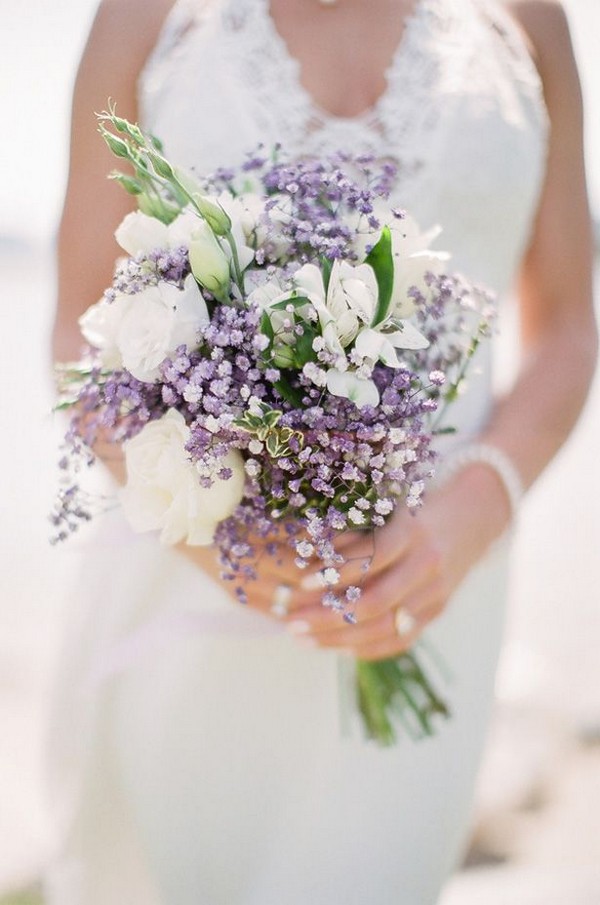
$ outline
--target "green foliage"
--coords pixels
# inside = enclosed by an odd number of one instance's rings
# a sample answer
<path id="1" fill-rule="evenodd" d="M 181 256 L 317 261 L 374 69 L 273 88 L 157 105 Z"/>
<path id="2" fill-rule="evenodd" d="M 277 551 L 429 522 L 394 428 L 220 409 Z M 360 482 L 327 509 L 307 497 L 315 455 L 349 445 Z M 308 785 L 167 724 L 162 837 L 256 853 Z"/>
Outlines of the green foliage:
<path id="1" fill-rule="evenodd" d="M 392 251 L 392 242 L 390 229 L 386 226 L 382 231 L 380 238 L 368 255 L 365 262 L 371 266 L 375 274 L 378 286 L 378 305 L 371 326 L 376 326 L 384 321 L 388 314 L 392 296 L 394 279 L 394 265 Z"/>

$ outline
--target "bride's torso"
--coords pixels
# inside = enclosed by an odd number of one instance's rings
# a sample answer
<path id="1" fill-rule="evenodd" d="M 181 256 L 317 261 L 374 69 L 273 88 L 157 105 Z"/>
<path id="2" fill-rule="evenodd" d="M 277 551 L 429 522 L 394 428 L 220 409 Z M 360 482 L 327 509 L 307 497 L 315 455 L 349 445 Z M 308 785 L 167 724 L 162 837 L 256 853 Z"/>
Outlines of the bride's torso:
<path id="1" fill-rule="evenodd" d="M 400 169 L 394 202 L 410 211 L 424 229 L 439 223 L 443 230 L 437 245 L 452 252 L 453 267 L 488 285 L 501 295 L 509 288 L 531 231 L 544 172 L 548 123 L 540 79 L 518 26 L 499 0 L 417 0 L 386 74 L 386 89 L 370 109 L 354 117 L 338 117 L 322 109 L 302 85 L 300 64 L 289 51 L 272 18 L 268 0 L 177 0 L 139 82 L 141 122 L 164 142 L 167 153 L 181 165 L 201 173 L 239 163 L 261 143 L 268 148 L 280 142 L 289 153 L 323 154 L 344 148 L 394 158 Z M 455 408 L 455 422 L 469 434 L 480 426 L 490 402 L 490 351 L 485 349 L 478 364 L 485 373 L 463 412 Z"/>

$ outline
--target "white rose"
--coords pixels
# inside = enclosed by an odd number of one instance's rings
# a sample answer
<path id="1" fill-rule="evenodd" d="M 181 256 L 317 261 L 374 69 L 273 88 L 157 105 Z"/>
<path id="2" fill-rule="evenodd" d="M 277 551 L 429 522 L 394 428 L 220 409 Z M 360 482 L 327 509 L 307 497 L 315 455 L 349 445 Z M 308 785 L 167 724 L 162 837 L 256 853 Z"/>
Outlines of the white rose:
<path id="1" fill-rule="evenodd" d="M 190 243 L 193 231 L 196 229 L 201 221 L 198 215 L 191 210 L 187 209 L 177 216 L 167 228 L 168 234 L 168 248 L 173 249 L 184 247 L 188 248 Z"/>
<path id="2" fill-rule="evenodd" d="M 168 244 L 168 227 L 158 219 L 145 214 L 140 211 L 136 211 L 127 214 L 115 232 L 115 237 L 118 243 L 128 254 L 133 256 L 139 253 L 147 253 L 157 248 L 166 248 Z"/>
<path id="3" fill-rule="evenodd" d="M 99 350 L 99 356 L 102 366 L 109 369 L 119 369 L 123 367 L 123 362 L 118 340 L 118 334 L 124 316 L 134 302 L 134 296 L 124 295 L 119 295 L 111 302 L 101 300 L 87 309 L 79 319 L 79 325 L 83 336 L 90 345 Z"/>
<path id="4" fill-rule="evenodd" d="M 118 334 L 117 341 L 125 367 L 138 379 L 145 382 L 154 382 L 159 376 L 159 365 L 181 345 L 193 348 L 197 346 L 199 330 L 210 320 L 205 301 L 193 276 L 188 274 L 181 289 L 170 283 L 162 282 L 146 289 L 134 297 L 136 302 L 125 312 Z"/>
<path id="5" fill-rule="evenodd" d="M 125 515 L 134 531 L 141 532 L 160 530 L 161 543 L 172 545 L 184 540 L 190 545 L 208 545 L 212 543 L 218 523 L 231 515 L 242 499 L 244 486 L 244 462 L 238 450 L 231 450 L 225 458 L 219 460 L 216 470 L 226 467 L 232 470 L 232 477 L 225 481 L 214 474 L 210 488 L 201 487 L 198 473 L 184 448 L 191 434 L 182 415 L 172 408 L 161 418 L 146 425 L 138 435 L 124 444 L 127 473 L 127 482 L 120 495 Z"/>
<path id="6" fill-rule="evenodd" d="M 179 214 L 168 226 L 156 218 L 138 211 L 127 214 L 115 233 L 115 237 L 120 246 L 130 255 L 147 254 L 157 249 L 172 249 L 189 246 L 192 231 L 198 226 L 200 219 L 198 215 L 188 209 Z"/>

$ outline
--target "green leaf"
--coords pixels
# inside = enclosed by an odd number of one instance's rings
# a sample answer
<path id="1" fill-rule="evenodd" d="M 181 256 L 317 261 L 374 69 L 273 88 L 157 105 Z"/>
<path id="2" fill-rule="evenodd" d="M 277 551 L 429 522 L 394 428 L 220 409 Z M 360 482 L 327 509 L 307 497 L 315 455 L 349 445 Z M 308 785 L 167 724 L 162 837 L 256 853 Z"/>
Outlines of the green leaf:
<path id="1" fill-rule="evenodd" d="M 326 295 L 327 294 L 333 265 L 333 261 L 328 258 L 323 256 L 321 259 L 321 267 L 324 286 Z"/>
<path id="2" fill-rule="evenodd" d="M 392 241 L 390 229 L 386 226 L 382 231 L 380 238 L 367 257 L 365 262 L 373 268 L 378 286 L 378 305 L 371 326 L 375 326 L 384 321 L 388 313 L 392 296 L 394 279 L 394 264 L 392 250 Z"/>
<path id="3" fill-rule="evenodd" d="M 301 296 L 290 296 L 290 297 L 282 300 L 270 306 L 271 309 L 280 311 L 285 309 L 290 305 L 295 309 L 307 304 L 312 304 L 308 298 Z"/>
<path id="4" fill-rule="evenodd" d="M 110 179 L 119 183 L 129 194 L 136 195 L 140 195 L 143 191 L 143 185 L 137 180 L 130 176 L 117 171 L 114 171 L 109 174 Z"/>
<path id="5" fill-rule="evenodd" d="M 266 412 L 264 418 L 265 422 L 269 427 L 273 427 L 277 424 L 281 417 L 282 413 L 280 410 L 272 409 Z"/>
<path id="6" fill-rule="evenodd" d="M 307 362 L 316 360 L 316 356 L 312 345 L 316 335 L 315 331 L 305 328 L 302 335 L 298 337 L 294 349 L 294 363 L 300 370 Z"/>
<path id="7" fill-rule="evenodd" d="M 282 374 L 281 379 L 273 384 L 274 387 L 283 399 L 291 403 L 296 408 L 300 408 L 302 404 L 303 395 L 301 391 L 292 386 L 287 376 Z"/>
<path id="8" fill-rule="evenodd" d="M 266 439 L 266 447 L 267 451 L 272 457 L 276 457 L 279 451 L 280 444 L 276 434 L 270 434 Z"/>
<path id="9" fill-rule="evenodd" d="M 264 312 L 261 316 L 261 332 L 269 338 L 271 344 L 273 342 L 275 334 L 272 325 L 268 313 Z"/>

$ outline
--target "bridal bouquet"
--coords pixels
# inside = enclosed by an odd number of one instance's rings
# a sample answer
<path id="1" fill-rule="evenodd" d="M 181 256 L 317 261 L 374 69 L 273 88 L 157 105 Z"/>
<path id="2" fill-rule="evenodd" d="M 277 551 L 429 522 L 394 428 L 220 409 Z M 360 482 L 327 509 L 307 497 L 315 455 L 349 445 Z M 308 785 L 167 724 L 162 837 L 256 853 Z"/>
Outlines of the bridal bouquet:
<path id="1" fill-rule="evenodd" d="M 434 464 L 433 442 L 441 414 L 456 395 L 477 342 L 487 333 L 492 311 L 488 294 L 447 271 L 447 255 L 428 249 L 438 230 L 420 233 L 410 216 L 388 204 L 395 172 L 391 164 L 340 153 L 331 159 L 287 159 L 280 151 L 250 156 L 242 166 L 203 179 L 175 167 L 165 157 L 159 142 L 110 110 L 100 116 L 100 130 L 113 153 L 132 164 L 132 174 L 111 174 L 139 201 L 139 210 L 126 216 L 115 235 L 126 255 L 117 262 L 112 288 L 79 319 L 90 356 L 61 368 L 62 406 L 73 410 L 62 463 L 65 475 L 54 520 L 60 539 L 92 516 L 92 506 L 79 484 L 80 464 L 93 461 L 92 447 L 100 436 L 123 447 L 128 479 L 119 496 L 126 516 L 135 531 L 159 531 L 162 543 L 214 544 L 232 591 L 244 602 L 259 548 L 276 557 L 283 543 L 294 549 L 298 569 L 318 565 L 323 587 L 322 603 L 352 623 L 360 606 L 361 587 L 344 585 L 344 559 L 335 549 L 340 531 L 373 531 L 382 526 L 399 505 L 417 509 Z M 395 714 L 424 734 L 433 732 L 433 717 L 447 712 L 412 651 L 389 661 L 357 663 L 358 699 L 368 732 L 384 744 L 395 739 Z"/>

